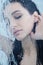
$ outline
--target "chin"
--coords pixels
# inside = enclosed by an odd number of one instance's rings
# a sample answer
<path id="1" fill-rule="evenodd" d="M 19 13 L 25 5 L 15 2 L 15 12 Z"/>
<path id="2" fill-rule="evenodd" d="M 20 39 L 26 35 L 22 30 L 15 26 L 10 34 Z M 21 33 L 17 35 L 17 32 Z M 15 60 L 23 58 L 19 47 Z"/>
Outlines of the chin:
<path id="1" fill-rule="evenodd" d="M 24 39 L 22 38 L 15 38 L 19 41 L 22 41 Z"/>
<path id="2" fill-rule="evenodd" d="M 23 34 L 19 35 L 15 38 L 19 41 L 20 41 L 24 40 L 27 35 L 26 34 L 22 35 Z"/>
<path id="3" fill-rule="evenodd" d="M 19 41 L 21 41 L 26 37 L 17 37 L 16 39 Z"/>

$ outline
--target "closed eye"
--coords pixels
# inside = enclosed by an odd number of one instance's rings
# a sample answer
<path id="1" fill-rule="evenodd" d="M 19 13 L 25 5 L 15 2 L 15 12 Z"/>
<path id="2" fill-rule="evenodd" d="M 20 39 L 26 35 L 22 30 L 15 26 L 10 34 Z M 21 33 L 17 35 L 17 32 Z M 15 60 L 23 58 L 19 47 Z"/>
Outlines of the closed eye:
<path id="1" fill-rule="evenodd" d="M 20 19 L 22 16 L 23 15 L 20 10 L 15 10 L 17 11 L 13 11 L 11 14 L 16 20 Z"/>
<path id="2" fill-rule="evenodd" d="M 19 16 L 14 16 L 15 19 L 19 19 L 23 16 L 21 15 L 17 15 Z"/>

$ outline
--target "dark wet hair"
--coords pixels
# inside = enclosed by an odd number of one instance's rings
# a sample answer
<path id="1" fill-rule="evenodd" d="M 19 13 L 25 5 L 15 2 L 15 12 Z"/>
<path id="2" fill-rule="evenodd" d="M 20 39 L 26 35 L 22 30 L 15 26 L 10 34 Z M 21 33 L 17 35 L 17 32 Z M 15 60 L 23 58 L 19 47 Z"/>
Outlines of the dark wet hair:
<path id="1" fill-rule="evenodd" d="M 37 11 L 40 16 L 40 13 L 36 6 L 34 2 L 30 0 L 9 0 L 10 2 L 11 3 L 18 2 L 22 4 L 22 6 L 23 6 L 31 13 L 29 14 L 33 14 L 35 10 L 36 11 Z M 22 60 L 23 54 L 23 50 L 22 46 L 21 41 L 19 41 L 15 39 L 14 43 L 14 47 L 13 51 L 15 58 L 16 61 L 18 65 L 20 65 L 20 61 Z M 43 40 L 38 41 L 37 39 L 37 65 L 39 64 L 40 65 L 40 63 L 43 65 Z M 35 34 L 35 28 L 37 23 L 34 23 L 34 26 L 32 30 Z"/>
<path id="2" fill-rule="evenodd" d="M 38 65 L 43 65 L 43 40 L 36 40 L 37 44 L 36 42 L 37 46 L 37 65 L 40 64 Z"/>
<path id="3" fill-rule="evenodd" d="M 39 15 L 40 13 L 35 4 L 33 4 L 35 3 L 30 0 L 9 0 L 11 4 L 12 3 L 17 2 L 21 3 L 21 5 L 27 9 L 30 13 L 31 14 L 35 13 L 33 12 L 36 11 L 38 12 Z"/>
<path id="4" fill-rule="evenodd" d="M 17 65 L 20 65 L 20 61 L 21 61 L 24 54 L 23 51 L 22 45 L 21 41 L 19 41 L 15 39 L 14 43 L 15 49 L 14 47 L 13 51 L 15 58 L 16 63 L 17 61 Z"/>

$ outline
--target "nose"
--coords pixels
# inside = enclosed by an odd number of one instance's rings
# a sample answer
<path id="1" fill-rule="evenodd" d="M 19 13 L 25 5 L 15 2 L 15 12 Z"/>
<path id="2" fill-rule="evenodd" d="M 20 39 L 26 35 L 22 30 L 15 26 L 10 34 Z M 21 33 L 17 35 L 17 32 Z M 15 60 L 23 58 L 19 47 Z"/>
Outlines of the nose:
<path id="1" fill-rule="evenodd" d="M 18 26 L 16 22 L 12 22 L 10 25 L 10 29 L 13 30 L 15 30 Z"/>

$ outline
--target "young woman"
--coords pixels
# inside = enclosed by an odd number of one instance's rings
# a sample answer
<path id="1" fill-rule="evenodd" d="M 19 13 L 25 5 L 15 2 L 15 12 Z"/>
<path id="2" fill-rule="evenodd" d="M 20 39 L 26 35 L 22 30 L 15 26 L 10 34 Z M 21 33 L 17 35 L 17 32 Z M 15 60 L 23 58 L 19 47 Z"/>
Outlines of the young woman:
<path id="1" fill-rule="evenodd" d="M 42 51 L 42 46 L 40 47 L 40 44 L 36 43 L 36 41 L 35 40 L 31 38 L 31 32 L 35 33 L 36 27 L 37 25 L 39 20 L 39 16 L 38 15 L 40 15 L 40 13 L 35 4 L 34 4 L 35 3 L 29 0 L 9 0 L 10 3 L 4 8 L 3 13 L 4 14 L 4 20 L 5 20 L 6 26 L 9 30 L 11 32 L 11 35 L 13 35 L 13 37 L 15 37 L 15 41 L 14 40 L 13 55 L 12 55 L 12 53 L 11 54 L 12 57 L 11 58 L 14 58 L 15 57 L 15 62 L 14 59 L 12 59 L 12 61 L 11 61 L 11 65 L 13 65 L 13 64 L 15 65 L 15 64 L 17 64 L 17 65 L 43 65 L 43 59 L 42 59 L 42 54 L 41 51 Z M 16 63 L 15 63 L 16 60 Z M 13 57 L 13 56 L 15 56 Z"/>

